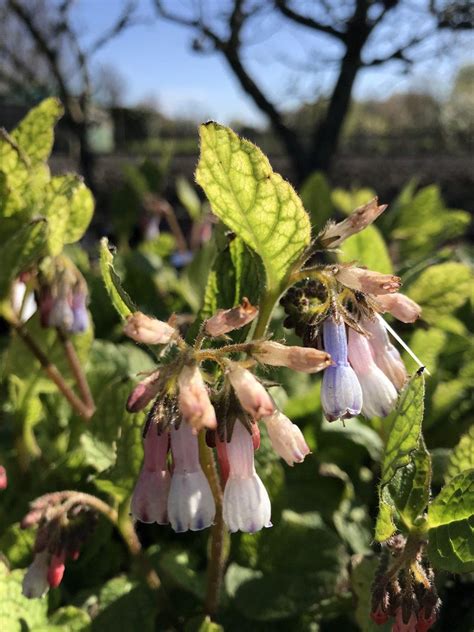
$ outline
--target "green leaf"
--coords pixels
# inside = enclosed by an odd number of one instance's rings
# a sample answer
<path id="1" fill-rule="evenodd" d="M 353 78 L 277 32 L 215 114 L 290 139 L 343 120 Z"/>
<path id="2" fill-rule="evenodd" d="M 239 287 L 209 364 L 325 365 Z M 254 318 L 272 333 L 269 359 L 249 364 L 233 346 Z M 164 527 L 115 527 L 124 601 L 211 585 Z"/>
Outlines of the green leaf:
<path id="1" fill-rule="evenodd" d="M 113 305 L 120 316 L 124 319 L 134 312 L 136 308 L 128 294 L 124 290 L 121 285 L 120 279 L 113 266 L 113 256 L 108 245 L 108 239 L 104 237 L 100 243 L 100 266 L 102 277 L 106 290 Z"/>
<path id="2" fill-rule="evenodd" d="M 17 522 L 10 525 L 4 529 L 0 537 L 0 550 L 13 567 L 23 567 L 29 564 L 31 560 L 31 552 L 34 545 L 35 535 L 32 529 L 27 530 L 21 529 L 20 524 Z"/>
<path id="3" fill-rule="evenodd" d="M 12 138 L 26 154 L 33 165 L 40 162 L 46 161 L 50 154 L 54 140 L 54 127 L 56 123 L 63 114 L 63 108 L 59 100 L 53 97 L 44 100 L 37 106 L 30 110 L 26 116 L 12 133 Z"/>
<path id="4" fill-rule="evenodd" d="M 279 175 L 274 173 L 267 158 L 255 145 L 239 137 L 230 129 L 212 122 L 200 127 L 201 153 L 196 175 L 197 182 L 202 186 L 211 204 L 213 212 L 250 247 L 261 257 L 266 273 L 269 290 L 277 291 L 292 267 L 310 243 L 311 233 L 309 218 L 293 188 Z"/>
<path id="5" fill-rule="evenodd" d="M 438 368 L 438 360 L 447 340 L 446 332 L 434 327 L 425 330 L 420 328 L 416 330 L 410 338 L 409 345 L 414 354 L 418 356 L 431 374 L 434 375 Z M 403 359 L 409 371 L 414 371 L 419 367 L 410 355 L 406 351 L 403 355 Z"/>
<path id="6" fill-rule="evenodd" d="M 446 478 L 446 482 L 467 470 L 474 469 L 474 426 L 471 426 L 468 432 L 462 436 L 458 444 L 454 449 L 451 455 L 447 469 Z"/>
<path id="7" fill-rule="evenodd" d="M 401 400 L 392 420 L 388 435 L 382 467 L 381 485 L 385 485 L 391 481 L 398 469 L 410 463 L 412 452 L 417 448 L 421 431 L 424 409 L 424 376 L 415 374 L 401 395 Z"/>
<path id="8" fill-rule="evenodd" d="M 386 244 L 379 230 L 374 226 L 368 226 L 361 232 L 350 237 L 344 241 L 340 248 L 338 259 L 341 262 L 349 262 L 356 261 L 370 269 L 389 274 L 393 274 L 393 268 Z"/>
<path id="9" fill-rule="evenodd" d="M 473 281 L 473 276 L 469 267 L 463 264 L 455 262 L 448 262 L 432 266 L 423 271 L 418 278 L 408 289 L 407 295 L 422 306 L 422 318 L 429 323 L 435 325 L 439 317 L 453 312 L 466 302 L 469 297 Z"/>
<path id="10" fill-rule="evenodd" d="M 206 593 L 206 580 L 205 573 L 197 572 L 193 567 L 191 556 L 188 551 L 173 549 L 161 552 L 158 558 L 158 568 L 159 574 L 169 582 L 173 587 L 177 587 L 186 592 L 190 593 L 199 599 L 199 601 L 203 601 Z"/>
<path id="11" fill-rule="evenodd" d="M 184 632 L 224 632 L 224 628 L 220 625 L 213 622 L 209 616 L 199 615 L 186 622 L 186 624 L 184 628 Z"/>
<path id="12" fill-rule="evenodd" d="M 317 171 L 310 175 L 303 184 L 301 189 L 300 194 L 304 207 L 310 215 L 312 225 L 318 229 L 322 229 L 333 213 L 333 206 L 331 198 L 331 190 L 326 177 L 323 172 Z"/>
<path id="13" fill-rule="evenodd" d="M 2 561 L 0 563 L 0 630 L 3 632 L 23 632 L 24 629 L 33 630 L 47 623 L 47 612 L 48 604 L 47 600 L 41 599 L 28 599 L 22 595 L 22 583 L 24 571 L 18 570 L 10 572 Z"/>
<path id="14" fill-rule="evenodd" d="M 457 573 L 474 571 L 474 469 L 464 472 L 452 478 L 430 505 L 428 512 L 429 540 L 428 552 L 430 560 L 434 566 L 448 571 Z"/>
<path id="15" fill-rule="evenodd" d="M 379 502 L 379 510 L 376 521 L 375 532 L 375 540 L 379 542 L 383 542 L 392 536 L 396 531 L 396 526 L 393 519 L 394 510 L 393 503 L 382 499 Z"/>
<path id="16" fill-rule="evenodd" d="M 83 610 L 71 605 L 59 609 L 52 614 L 47 624 L 41 627 L 35 628 L 34 632 L 79 632 L 89 630 L 91 621 L 90 616 Z"/>
<path id="17" fill-rule="evenodd" d="M 2 253 L 0 271 L 0 297 L 3 297 L 8 290 L 10 282 L 17 276 L 19 272 L 25 269 L 35 261 L 43 251 L 46 241 L 48 224 L 43 217 L 30 222 L 21 228 L 8 238 L 2 245 Z"/>
<path id="18" fill-rule="evenodd" d="M 201 202 L 197 193 L 193 187 L 186 178 L 182 176 L 178 176 L 176 180 L 176 193 L 179 200 L 188 212 L 192 220 L 197 221 L 201 215 Z"/>

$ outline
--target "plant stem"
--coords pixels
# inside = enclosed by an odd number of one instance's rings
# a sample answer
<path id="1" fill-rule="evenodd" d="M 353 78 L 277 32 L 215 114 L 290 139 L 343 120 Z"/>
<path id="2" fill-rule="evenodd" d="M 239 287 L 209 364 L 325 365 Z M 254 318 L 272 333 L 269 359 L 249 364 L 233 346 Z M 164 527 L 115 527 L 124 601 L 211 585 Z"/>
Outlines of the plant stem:
<path id="1" fill-rule="evenodd" d="M 275 304 L 278 300 L 281 293 L 280 287 L 276 290 L 266 290 L 259 305 L 259 313 L 255 329 L 253 333 L 253 340 L 261 338 L 265 335 Z"/>
<path id="2" fill-rule="evenodd" d="M 85 404 L 90 410 L 92 415 L 95 411 L 95 404 L 90 390 L 89 385 L 72 341 L 60 328 L 57 328 L 57 334 L 60 341 L 64 348 L 67 359 L 72 371 L 81 395 Z"/>
<path id="3" fill-rule="evenodd" d="M 206 595 L 204 605 L 206 614 L 213 616 L 218 611 L 219 600 L 225 564 L 227 559 L 228 551 L 228 547 L 226 543 L 228 536 L 226 527 L 223 518 L 223 495 L 212 450 L 205 444 L 205 435 L 202 431 L 199 436 L 200 459 L 203 470 L 209 482 L 214 497 L 216 508 L 215 521 L 211 529 L 209 558 Z"/>
<path id="4" fill-rule="evenodd" d="M 51 362 L 28 332 L 21 324 L 12 324 L 15 330 L 28 348 L 37 359 L 48 376 L 56 385 L 60 391 L 77 413 L 87 419 L 92 416 L 93 412 L 73 391 L 61 375 L 55 364 Z"/>

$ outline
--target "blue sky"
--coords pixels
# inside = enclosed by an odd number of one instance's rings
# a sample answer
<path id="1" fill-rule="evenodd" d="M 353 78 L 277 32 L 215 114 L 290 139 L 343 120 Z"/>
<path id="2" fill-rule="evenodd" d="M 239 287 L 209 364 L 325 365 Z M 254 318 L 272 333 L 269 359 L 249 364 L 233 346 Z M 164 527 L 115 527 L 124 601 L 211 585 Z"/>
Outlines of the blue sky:
<path id="1" fill-rule="evenodd" d="M 156 19 L 150 0 L 141 0 L 139 12 L 145 22 L 126 31 L 101 50 L 96 59 L 98 64 L 116 67 L 123 78 L 127 89 L 126 102 L 132 104 L 152 98 L 166 114 L 189 115 L 199 119 L 214 118 L 224 122 L 236 119 L 258 124 L 264 122 L 264 118 L 250 99 L 242 90 L 226 65 L 224 58 L 217 54 L 201 55 L 191 51 L 191 32 L 186 28 Z M 312 51 L 317 47 L 315 58 L 319 58 L 321 49 L 331 59 L 337 52 L 331 39 L 323 35 L 317 40 L 303 27 L 287 28 L 281 18 L 271 14 L 260 21 L 258 34 L 247 33 L 247 39 L 252 43 L 246 50 L 246 62 L 252 73 L 264 86 L 267 94 L 280 105 L 291 107 L 328 89 L 333 78 L 334 66 L 329 60 L 317 77 L 299 68 L 311 62 Z M 472 47 L 460 46 L 451 50 L 447 58 L 434 57 L 419 67 L 414 76 L 404 76 L 396 63 L 359 74 L 354 95 L 361 97 L 382 98 L 389 94 L 415 85 L 422 90 L 446 91 L 457 67 L 472 58 Z M 108 27 L 123 5 L 121 0 L 77 0 L 74 10 L 76 28 L 85 43 Z M 383 54 L 387 38 L 381 33 L 380 43 L 373 43 L 376 54 Z M 173 5 L 177 10 L 184 4 L 179 0 L 174 0 Z"/>

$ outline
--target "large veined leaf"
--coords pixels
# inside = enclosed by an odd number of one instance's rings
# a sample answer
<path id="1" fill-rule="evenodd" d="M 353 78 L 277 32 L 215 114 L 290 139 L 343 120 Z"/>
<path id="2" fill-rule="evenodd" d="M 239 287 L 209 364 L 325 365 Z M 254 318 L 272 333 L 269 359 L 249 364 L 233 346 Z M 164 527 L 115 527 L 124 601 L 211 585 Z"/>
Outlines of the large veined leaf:
<path id="1" fill-rule="evenodd" d="M 59 100 L 53 97 L 44 100 L 36 107 L 30 110 L 11 135 L 13 139 L 28 157 L 32 165 L 47 160 L 51 152 L 54 139 L 54 126 L 63 113 L 63 108 Z"/>
<path id="2" fill-rule="evenodd" d="M 474 572 L 474 468 L 456 476 L 444 487 L 429 507 L 428 516 L 429 557 L 434 566 L 453 572 Z"/>
<path id="3" fill-rule="evenodd" d="M 311 233 L 309 218 L 298 196 L 289 183 L 273 171 L 268 160 L 258 147 L 241 138 L 230 129 L 212 122 L 200 127 L 201 153 L 196 175 L 197 182 L 202 186 L 211 204 L 213 212 L 250 247 L 261 257 L 266 273 L 269 290 L 277 291 L 283 280 L 310 242 Z"/>

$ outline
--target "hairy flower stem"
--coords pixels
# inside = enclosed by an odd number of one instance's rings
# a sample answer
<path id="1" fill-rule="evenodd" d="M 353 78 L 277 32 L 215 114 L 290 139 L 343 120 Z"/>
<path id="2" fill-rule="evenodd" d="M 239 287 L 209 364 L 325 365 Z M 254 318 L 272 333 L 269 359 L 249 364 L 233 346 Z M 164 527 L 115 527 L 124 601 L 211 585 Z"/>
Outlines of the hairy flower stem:
<path id="1" fill-rule="evenodd" d="M 213 616 L 217 612 L 219 604 L 219 600 L 224 570 L 228 555 L 228 546 L 226 546 L 226 542 L 229 536 L 223 518 L 223 495 L 212 450 L 208 448 L 205 442 L 205 434 L 201 432 L 199 436 L 200 462 L 204 472 L 208 480 L 214 497 L 216 508 L 215 521 L 211 529 L 209 559 L 207 579 L 207 586 L 204 607 L 206 614 Z"/>
<path id="2" fill-rule="evenodd" d="M 68 361 L 80 392 L 82 398 L 85 404 L 91 411 L 91 416 L 95 411 L 95 405 L 89 386 L 86 376 L 84 372 L 72 341 L 59 327 L 57 330 L 58 337 L 64 349 Z"/>
<path id="3" fill-rule="evenodd" d="M 11 323 L 17 333 L 31 352 L 39 361 L 43 369 L 48 376 L 55 384 L 76 412 L 86 419 L 90 419 L 94 411 L 77 396 L 66 382 L 60 373 L 55 364 L 51 362 L 25 328 L 21 324 Z"/>

